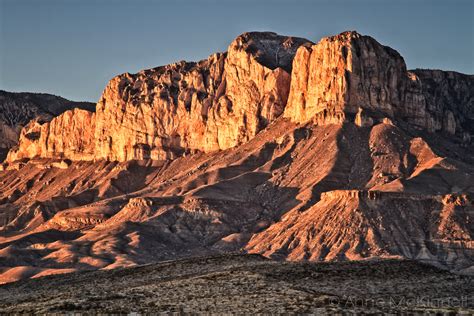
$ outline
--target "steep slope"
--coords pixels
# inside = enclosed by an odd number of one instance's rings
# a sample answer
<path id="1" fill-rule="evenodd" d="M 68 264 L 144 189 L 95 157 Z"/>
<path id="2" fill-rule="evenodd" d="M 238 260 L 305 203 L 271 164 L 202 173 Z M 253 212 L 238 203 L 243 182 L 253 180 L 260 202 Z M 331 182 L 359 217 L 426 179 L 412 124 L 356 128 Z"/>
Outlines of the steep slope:
<path id="1" fill-rule="evenodd" d="M 322 193 L 320 201 L 304 212 L 292 211 L 285 215 L 283 219 L 263 232 L 253 236 L 246 248 L 251 252 L 260 253 L 266 256 L 287 258 L 293 260 L 329 261 L 338 260 L 358 260 L 375 257 L 389 257 L 394 256 L 414 259 L 450 268 L 470 268 L 474 263 L 474 250 L 472 246 L 472 225 L 469 220 L 474 211 L 472 196 L 451 194 L 440 196 L 426 196 L 403 193 L 349 190 L 336 190 Z"/>
<path id="2" fill-rule="evenodd" d="M 0 282 L 7 282 L 21 278 L 89 269 L 107 269 L 181 257 L 235 251 L 245 251 L 287 260 L 346 260 L 382 257 L 402 257 L 425 261 L 456 272 L 473 273 L 473 235 L 474 153 L 470 141 L 470 121 L 473 76 L 417 70 L 422 79 L 407 71 L 400 54 L 369 37 L 353 32 L 346 32 L 311 45 L 307 41 L 268 33 L 247 33 L 234 40 L 226 54 L 216 54 L 198 63 L 179 63 L 116 77 L 107 86 L 94 114 L 81 110 L 69 111 L 44 124 L 32 122 L 22 131 L 19 149 L 10 151 L 8 161 L 0 166 Z"/>
<path id="3" fill-rule="evenodd" d="M 95 107 L 94 103 L 84 102 L 78 102 L 70 101 L 60 97 L 48 94 L 32 93 L 13 93 L 0 90 L 0 161 L 3 161 L 9 149 L 18 144 L 19 137 L 21 129 L 32 120 L 35 119 L 41 122 L 46 122 L 68 110 L 75 108 L 83 109 L 90 111 L 94 111 Z"/>
<path id="4" fill-rule="evenodd" d="M 450 269 L 467 272 L 472 265 L 472 196 L 474 189 L 471 181 L 474 170 L 463 157 L 472 157 L 472 153 L 457 145 L 452 152 L 462 158 L 442 158 L 436 154 L 437 150 L 415 136 L 401 135 L 398 143 L 393 144 L 394 137 L 382 137 L 403 132 L 392 125 L 384 124 L 363 128 L 351 123 L 320 126 L 309 125 L 295 129 L 295 124 L 286 120 L 278 120 L 247 143 L 235 148 L 210 154 L 192 155 L 165 162 L 72 162 L 69 166 L 52 161 L 31 161 L 2 172 L 0 179 L 3 204 L 3 236 L 0 240 L 4 281 L 11 280 L 17 266 L 22 266 L 25 276 L 80 269 L 111 268 L 187 256 L 245 249 L 277 258 L 320 260 L 334 260 L 400 256 L 425 260 Z M 371 193 L 366 191 L 376 187 L 387 192 Z M 380 139 L 376 146 L 370 145 L 373 138 Z M 436 146 L 443 145 L 440 138 Z"/>

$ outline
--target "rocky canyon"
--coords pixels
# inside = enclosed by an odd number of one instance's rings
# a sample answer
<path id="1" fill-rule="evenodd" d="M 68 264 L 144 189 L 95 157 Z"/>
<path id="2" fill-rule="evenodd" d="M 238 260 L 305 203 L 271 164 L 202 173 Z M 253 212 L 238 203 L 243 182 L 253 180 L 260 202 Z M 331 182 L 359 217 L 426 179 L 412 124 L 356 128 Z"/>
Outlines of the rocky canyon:
<path id="1" fill-rule="evenodd" d="M 132 74 L 127 73 L 111 78 L 95 106 L 49 97 L 0 93 L 0 147 L 8 151 L 0 168 L 0 283 L 84 270 L 105 270 L 179 258 L 237 252 L 262 255 L 271 259 L 303 262 L 402 259 L 414 260 L 459 274 L 474 274 L 474 146 L 474 76 L 450 71 L 417 69 L 407 70 L 404 59 L 397 51 L 355 31 L 349 31 L 314 42 L 306 39 L 267 32 L 244 33 L 231 42 L 226 52 L 214 54 L 198 62 L 181 61 Z"/>

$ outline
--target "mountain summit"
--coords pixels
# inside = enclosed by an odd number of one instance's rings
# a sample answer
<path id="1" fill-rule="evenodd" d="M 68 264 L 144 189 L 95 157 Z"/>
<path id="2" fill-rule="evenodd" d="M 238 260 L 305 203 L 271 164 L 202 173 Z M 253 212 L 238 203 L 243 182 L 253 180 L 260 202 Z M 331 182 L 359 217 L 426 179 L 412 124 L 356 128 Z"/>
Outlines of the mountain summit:
<path id="1" fill-rule="evenodd" d="M 461 273 L 473 273 L 474 155 L 471 138 L 474 133 L 474 76 L 435 70 L 408 70 L 399 53 L 370 37 L 352 31 L 321 39 L 316 45 L 308 40 L 265 32 L 244 33 L 234 40 L 226 53 L 216 53 L 199 62 L 181 62 L 142 71 L 136 74 L 125 73 L 111 79 L 94 110 L 71 109 L 47 121 L 32 120 L 21 130 L 18 146 L 10 150 L 0 170 L 0 251 L 3 255 L 1 281 L 8 282 L 18 279 L 88 269 L 107 269 L 195 255 L 240 251 L 262 254 L 275 259 L 328 261 L 402 257 L 418 260 Z"/>

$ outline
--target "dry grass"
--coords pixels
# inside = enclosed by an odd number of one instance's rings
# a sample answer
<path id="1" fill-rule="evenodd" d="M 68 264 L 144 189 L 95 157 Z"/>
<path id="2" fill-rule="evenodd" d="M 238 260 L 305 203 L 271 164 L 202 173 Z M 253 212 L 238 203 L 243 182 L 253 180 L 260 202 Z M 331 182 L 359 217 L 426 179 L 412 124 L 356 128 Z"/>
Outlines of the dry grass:
<path id="1" fill-rule="evenodd" d="M 267 313 L 311 313 L 320 314 L 342 312 L 398 313 L 403 312 L 412 313 L 421 312 L 474 313 L 474 303 L 472 299 L 474 294 L 473 277 L 457 275 L 412 261 L 398 260 L 328 263 L 296 263 L 271 261 L 256 255 L 223 255 L 225 256 L 191 258 L 130 268 L 105 271 L 82 272 L 22 281 L 0 286 L 0 310 L 4 312 L 60 312 L 125 313 L 134 312 L 145 313 L 156 312 L 239 313 L 244 314 Z"/>

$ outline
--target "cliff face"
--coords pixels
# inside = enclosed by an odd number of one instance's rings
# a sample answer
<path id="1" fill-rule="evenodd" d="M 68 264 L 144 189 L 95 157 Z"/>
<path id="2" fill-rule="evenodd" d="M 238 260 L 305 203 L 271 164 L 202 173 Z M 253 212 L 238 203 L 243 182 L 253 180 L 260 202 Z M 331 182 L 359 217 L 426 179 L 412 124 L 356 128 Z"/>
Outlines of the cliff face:
<path id="1" fill-rule="evenodd" d="M 457 134 L 464 139 L 465 143 L 470 143 L 472 135 L 474 137 L 474 76 L 450 71 L 416 69 L 412 71 L 418 78 L 421 82 L 423 95 L 426 101 L 426 108 L 430 115 L 432 122 L 432 126 L 434 130 L 444 130 L 452 134 Z"/>
<path id="2" fill-rule="evenodd" d="M 280 36 L 274 33 L 253 33 L 244 33 L 232 42 L 227 53 L 211 55 L 208 59 L 195 63 L 181 62 L 140 72 L 132 75 L 127 73 L 113 78 L 106 87 L 97 105 L 95 118 L 78 118 L 88 131 L 67 130 L 55 135 L 44 135 L 22 141 L 20 148 L 9 155 L 9 161 L 22 158 L 45 157 L 57 156 L 73 159 L 88 160 L 92 158 L 123 161 L 134 159 L 173 159 L 185 153 L 200 151 L 206 152 L 233 147 L 249 140 L 282 113 L 289 94 L 291 63 L 298 47 L 311 42 L 304 39 Z M 53 145 L 49 138 L 60 139 L 64 134 L 76 139 L 73 143 Z M 35 127 L 30 125 L 24 135 L 30 134 L 32 128 L 38 133 L 56 131 L 54 126 Z M 71 120 L 66 118 L 58 118 L 57 122 Z M 85 122 L 96 121 L 96 126 L 89 124 Z M 91 156 L 90 144 L 95 145 Z M 87 146 L 76 146 L 83 141 Z"/>
<path id="3" fill-rule="evenodd" d="M 19 138 L 20 146 L 11 150 L 8 154 L 7 161 L 14 161 L 26 157 L 61 158 L 65 158 L 73 160 L 92 160 L 94 156 L 94 143 L 95 117 L 94 113 L 86 110 L 78 109 L 74 109 L 65 112 L 61 115 L 54 118 L 49 122 L 44 123 L 39 120 L 32 120 L 22 130 Z"/>
<path id="4" fill-rule="evenodd" d="M 74 108 L 78 108 L 93 111 L 96 105 L 88 102 L 75 102 L 56 96 L 48 94 L 32 93 L 13 93 L 0 90 L 0 161 L 4 160 L 7 151 L 18 144 L 21 130 L 24 127 L 32 120 L 36 119 L 37 121 L 46 122 L 66 111 Z"/>
<path id="5" fill-rule="evenodd" d="M 355 32 L 346 32 L 339 35 L 322 39 L 318 44 L 300 49 L 295 57 L 292 77 L 291 92 L 285 116 L 297 122 L 305 122 L 310 120 L 318 113 L 325 111 L 329 113 L 345 112 L 356 114 L 359 107 L 372 110 L 382 111 L 392 116 L 395 111 L 402 109 L 406 102 L 406 93 L 409 80 L 404 62 L 401 56 L 395 50 L 382 46 L 370 37 L 362 36 Z M 420 99 L 417 103 L 410 102 L 410 107 L 415 107 L 414 111 L 421 111 L 424 105 Z"/>
<path id="6" fill-rule="evenodd" d="M 440 131 L 450 134 L 458 134 L 467 142 L 472 131 L 472 112 L 474 108 L 474 76 L 458 74 L 451 72 L 420 70 L 409 72 L 402 57 L 394 50 L 380 44 L 370 36 L 363 36 L 355 32 L 346 32 L 339 35 L 322 39 L 319 43 L 310 47 L 299 48 L 293 63 L 291 90 L 288 103 L 284 115 L 297 122 L 334 120 L 338 116 L 353 115 L 364 111 L 376 116 L 385 116 L 405 122 L 415 127 L 434 132 Z"/>
<path id="7" fill-rule="evenodd" d="M 96 157 L 119 161 L 144 158 L 161 159 L 175 158 L 186 152 L 202 151 L 207 152 L 231 147 L 247 141 L 282 113 L 288 97 L 290 80 L 289 73 L 293 56 L 299 46 L 309 41 L 303 39 L 279 36 L 273 33 L 245 33 L 232 42 L 226 54 L 211 55 L 208 59 L 195 63 L 182 62 L 141 72 L 135 75 L 125 74 L 112 79 L 106 88 L 97 106 Z"/>
<path id="8" fill-rule="evenodd" d="M 298 123 L 313 122 L 317 124 L 343 123 L 350 120 L 361 126 L 369 126 L 386 118 L 405 123 L 415 128 L 455 135 L 466 144 L 470 144 L 474 114 L 474 77 L 450 72 L 417 70 L 408 72 L 403 59 L 395 50 L 380 44 L 371 37 L 349 32 L 322 39 L 316 46 L 304 39 L 280 36 L 274 33 L 253 33 L 242 34 L 232 42 L 227 53 L 219 53 L 199 62 L 181 62 L 132 74 L 126 73 L 113 78 L 108 84 L 97 104 L 95 117 L 84 119 L 95 124 L 85 123 L 86 131 L 79 131 L 77 126 L 62 125 L 63 129 L 75 129 L 25 140 L 8 156 L 8 160 L 38 157 L 64 157 L 76 160 L 104 159 L 114 161 L 141 159 L 174 159 L 184 154 L 222 150 L 247 142 L 270 123 L 282 115 Z M 50 139 L 60 139 L 62 134 L 77 139 L 68 146 L 66 142 L 53 146 Z M 56 131 L 55 127 L 47 126 L 35 131 Z M 57 122 L 70 120 L 70 118 L 58 118 Z M 77 146 L 81 142 L 88 146 Z"/>

